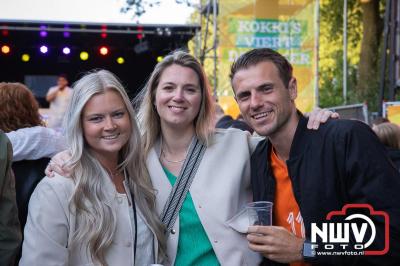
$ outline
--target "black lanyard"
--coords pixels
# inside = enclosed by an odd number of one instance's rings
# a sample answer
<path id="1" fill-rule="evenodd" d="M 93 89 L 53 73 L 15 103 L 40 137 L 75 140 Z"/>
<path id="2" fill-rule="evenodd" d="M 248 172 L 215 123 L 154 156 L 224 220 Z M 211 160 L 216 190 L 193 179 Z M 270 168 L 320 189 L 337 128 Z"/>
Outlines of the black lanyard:
<path id="1" fill-rule="evenodd" d="M 137 214 L 135 202 L 134 197 L 134 195 L 131 191 L 130 195 L 131 194 L 132 205 L 134 216 L 134 263 L 135 265 L 136 257 L 137 239 Z"/>

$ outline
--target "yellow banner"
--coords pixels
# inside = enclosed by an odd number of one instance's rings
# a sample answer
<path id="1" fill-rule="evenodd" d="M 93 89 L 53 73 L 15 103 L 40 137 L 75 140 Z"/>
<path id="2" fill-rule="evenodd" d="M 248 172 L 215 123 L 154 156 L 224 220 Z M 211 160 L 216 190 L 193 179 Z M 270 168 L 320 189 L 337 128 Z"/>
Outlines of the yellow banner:
<path id="1" fill-rule="evenodd" d="M 400 102 L 395 105 L 391 105 L 387 106 L 386 113 L 387 113 L 387 117 L 391 123 L 396 123 L 394 124 L 400 125 Z"/>
<path id="2" fill-rule="evenodd" d="M 233 61 L 241 54 L 253 48 L 267 47 L 275 50 L 286 56 L 294 68 L 294 74 L 298 82 L 298 97 L 296 101 L 297 107 L 304 112 L 308 112 L 314 107 L 315 61 L 315 18 L 315 0 L 310 0 L 219 0 L 219 14 L 218 77 L 218 96 L 226 102 L 233 102 L 226 99 L 233 97 L 233 93 L 228 75 Z"/>

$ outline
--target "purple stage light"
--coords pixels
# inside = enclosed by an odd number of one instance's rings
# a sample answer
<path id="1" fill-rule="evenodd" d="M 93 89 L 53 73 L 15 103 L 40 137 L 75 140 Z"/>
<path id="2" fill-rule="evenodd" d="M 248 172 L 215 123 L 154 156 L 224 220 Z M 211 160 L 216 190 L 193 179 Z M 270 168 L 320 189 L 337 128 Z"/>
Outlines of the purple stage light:
<path id="1" fill-rule="evenodd" d="M 69 27 L 70 26 L 66 24 L 64 27 L 64 30 L 63 35 L 65 38 L 69 38 L 70 36 Z"/>
<path id="2" fill-rule="evenodd" d="M 64 47 L 63 50 L 62 50 L 65 55 L 71 54 L 70 53 L 71 51 L 69 47 Z"/>
<path id="3" fill-rule="evenodd" d="M 40 28 L 40 36 L 44 38 L 45 36 L 46 38 L 48 34 L 46 30 L 47 30 L 47 27 L 45 25 L 41 25 Z"/>
<path id="4" fill-rule="evenodd" d="M 46 54 L 48 51 L 48 47 L 44 45 L 43 44 L 40 48 L 40 52 L 44 54 Z"/>

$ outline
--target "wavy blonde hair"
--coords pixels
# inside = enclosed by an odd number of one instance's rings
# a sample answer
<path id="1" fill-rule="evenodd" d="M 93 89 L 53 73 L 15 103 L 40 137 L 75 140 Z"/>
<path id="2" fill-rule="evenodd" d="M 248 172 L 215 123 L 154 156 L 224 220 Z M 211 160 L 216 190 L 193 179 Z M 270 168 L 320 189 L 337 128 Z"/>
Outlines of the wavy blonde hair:
<path id="1" fill-rule="evenodd" d="M 135 106 L 139 108 L 139 119 L 142 126 L 142 135 L 145 155 L 147 156 L 150 150 L 154 145 L 161 132 L 160 117 L 154 105 L 156 92 L 161 76 L 166 69 L 172 65 L 178 65 L 192 69 L 198 76 L 202 96 L 199 113 L 193 122 L 195 127 L 195 132 L 198 138 L 208 145 L 210 137 L 213 132 L 214 108 L 214 103 L 210 91 L 210 87 L 203 68 L 197 59 L 187 52 L 181 50 L 177 50 L 168 55 L 160 62 L 156 66 L 145 86 L 134 100 Z"/>
<path id="2" fill-rule="evenodd" d="M 159 243 L 160 258 L 164 258 L 165 250 L 165 239 L 163 227 L 155 211 L 155 195 L 145 163 L 142 149 L 139 129 L 136 120 L 135 112 L 123 87 L 119 81 L 112 73 L 105 70 L 100 70 L 87 74 L 75 83 L 72 97 L 64 121 L 67 141 L 71 155 L 71 159 L 68 163 L 72 169 L 71 176 L 75 182 L 75 189 L 70 202 L 70 206 L 75 206 L 78 223 L 77 229 L 73 234 L 73 243 L 88 242 L 87 251 L 93 260 L 106 266 L 105 253 L 112 241 L 116 227 L 116 215 L 114 210 L 109 206 L 105 204 L 105 193 L 104 182 L 109 176 L 106 170 L 90 152 L 90 148 L 84 139 L 82 125 L 82 113 L 85 105 L 93 96 L 104 93 L 108 90 L 114 90 L 121 95 L 130 118 L 131 126 L 131 135 L 128 141 L 121 150 L 119 156 L 119 169 L 127 173 L 127 181 L 130 191 L 134 193 L 136 204 L 143 214 L 147 222 L 155 232 Z"/>

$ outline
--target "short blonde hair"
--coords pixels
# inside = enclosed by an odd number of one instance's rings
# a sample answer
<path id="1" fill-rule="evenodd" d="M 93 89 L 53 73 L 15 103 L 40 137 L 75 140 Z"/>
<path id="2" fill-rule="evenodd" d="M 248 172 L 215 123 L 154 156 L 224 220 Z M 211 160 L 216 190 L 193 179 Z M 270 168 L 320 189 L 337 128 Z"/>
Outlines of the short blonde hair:
<path id="1" fill-rule="evenodd" d="M 135 99 L 135 105 L 139 106 L 139 116 L 142 128 L 144 149 L 145 156 L 147 155 L 159 136 L 161 131 L 160 117 L 154 105 L 156 90 L 163 72 L 171 65 L 177 65 L 190 68 L 196 73 L 199 79 L 202 98 L 199 112 L 194 121 L 196 135 L 201 140 L 208 145 L 210 136 L 213 132 L 214 110 L 214 103 L 210 91 L 210 87 L 203 68 L 197 59 L 189 53 L 179 50 L 170 54 L 157 64 L 147 83 L 143 89 Z"/>

